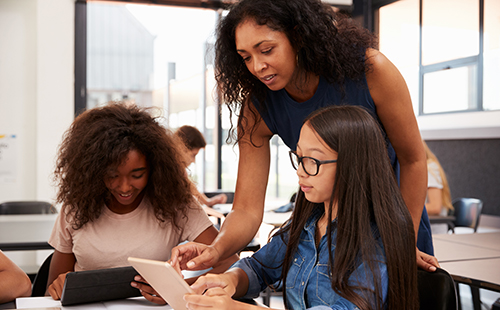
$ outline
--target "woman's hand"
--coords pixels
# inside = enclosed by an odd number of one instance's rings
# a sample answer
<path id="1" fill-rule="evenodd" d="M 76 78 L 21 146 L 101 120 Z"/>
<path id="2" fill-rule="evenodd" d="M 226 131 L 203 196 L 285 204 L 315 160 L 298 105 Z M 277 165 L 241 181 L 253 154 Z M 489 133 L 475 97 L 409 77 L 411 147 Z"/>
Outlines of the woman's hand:
<path id="1" fill-rule="evenodd" d="M 49 285 L 48 291 L 50 295 L 54 300 L 58 300 L 62 298 L 61 297 L 62 293 L 67 272 L 65 273 L 59 274 L 59 276 L 54 280 L 50 286 Z"/>
<path id="2" fill-rule="evenodd" d="M 193 294 L 188 294 L 184 295 L 184 300 L 187 302 L 186 307 L 191 310 L 202 309 L 206 310 L 210 309 L 225 310 L 229 310 L 236 309 L 236 301 L 232 299 L 230 295 L 227 294 L 225 290 L 219 287 L 218 287 L 207 290 L 203 295 Z"/>
<path id="3" fill-rule="evenodd" d="M 189 242 L 175 247 L 172 250 L 170 263 L 180 274 L 182 270 L 204 270 L 208 268 L 213 267 L 219 261 L 220 257 L 219 253 L 214 247 L 210 245 L 193 242 Z"/>
<path id="4" fill-rule="evenodd" d="M 420 251 L 419 251 L 418 247 L 416 250 L 417 258 L 417 266 L 427 271 L 432 272 L 436 271 L 436 267 L 440 267 L 438 261 L 435 257 Z"/>
<path id="5" fill-rule="evenodd" d="M 138 275 L 133 278 L 135 282 L 131 282 L 131 286 L 140 290 L 141 293 L 147 300 L 156 304 L 162 305 L 166 304 L 166 301 L 150 286 L 146 280 L 139 275 Z"/>

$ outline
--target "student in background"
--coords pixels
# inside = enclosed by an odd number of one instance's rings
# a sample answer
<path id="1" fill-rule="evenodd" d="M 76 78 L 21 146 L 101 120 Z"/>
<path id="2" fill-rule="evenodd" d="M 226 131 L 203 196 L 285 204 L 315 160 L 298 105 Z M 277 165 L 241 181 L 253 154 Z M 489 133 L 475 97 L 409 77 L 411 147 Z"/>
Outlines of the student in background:
<path id="1" fill-rule="evenodd" d="M 22 270 L 13 262 L 0 250 L 0 304 L 12 301 L 19 297 L 29 297 L 31 294 L 31 282 L 29 278 L 26 273 Z"/>
<path id="2" fill-rule="evenodd" d="M 449 211 L 453 209 L 449 185 L 444 171 L 439 161 L 435 155 L 430 149 L 424 140 L 423 142 L 426 153 L 428 176 L 428 187 L 427 192 L 426 207 L 429 215 L 440 215 L 444 216 L 448 215 Z M 431 224 L 432 234 L 446 233 L 448 230 L 447 224 Z"/>
<path id="3" fill-rule="evenodd" d="M 120 103 L 111 103 L 105 106 L 88 110 L 79 115 L 65 134 L 59 150 L 55 174 L 59 187 L 56 201 L 63 205 L 48 242 L 55 248 L 49 272 L 48 291 L 54 299 L 60 299 L 67 272 L 127 266 L 129 256 L 165 261 L 170 258 L 172 248 L 183 241 L 196 241 L 209 245 L 219 233 L 190 191 L 190 185 L 183 162 L 182 143 L 169 131 L 162 127 L 152 115 L 137 106 Z M 234 256 L 220 262 L 212 272 L 225 271 L 238 257 Z M 158 297 L 147 295 L 150 300 Z M 138 283 L 132 282 L 137 287 Z"/>
<path id="4" fill-rule="evenodd" d="M 417 268 L 415 257 L 415 241 L 412 219 L 399 190 L 388 158 L 384 139 L 378 125 L 371 115 L 360 106 L 331 107 L 317 111 L 307 118 L 301 130 L 296 152 L 290 151 L 292 165 L 297 171 L 300 187 L 292 216 L 273 237 L 269 243 L 251 257 L 242 259 L 224 274 L 200 277 L 192 286 L 196 293 L 206 292 L 202 295 L 186 295 L 187 309 L 246 309 L 247 305 L 241 304 L 230 297 L 241 297 L 254 298 L 271 283 L 282 281 L 284 303 L 287 309 L 378 309 L 405 310 L 418 309 Z"/>
<path id="5" fill-rule="evenodd" d="M 201 132 L 197 128 L 192 126 L 184 125 L 176 130 L 175 134 L 183 141 L 187 149 L 186 160 L 187 166 L 195 162 L 195 158 L 201 149 L 204 149 L 206 146 L 206 142 Z M 227 196 L 224 194 L 219 194 L 209 198 L 203 193 L 199 192 L 196 187 L 196 184 L 192 183 L 192 191 L 198 199 L 201 204 L 211 207 L 216 204 L 224 204 L 227 200 Z"/>

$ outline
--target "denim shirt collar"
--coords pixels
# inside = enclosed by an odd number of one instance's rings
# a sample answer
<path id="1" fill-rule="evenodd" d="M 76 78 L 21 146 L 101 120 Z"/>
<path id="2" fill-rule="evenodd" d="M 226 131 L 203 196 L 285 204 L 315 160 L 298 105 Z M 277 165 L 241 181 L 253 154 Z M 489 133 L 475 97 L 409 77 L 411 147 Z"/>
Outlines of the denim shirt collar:
<path id="1" fill-rule="evenodd" d="M 322 204 L 317 204 L 317 207 L 314 209 L 312 214 L 306 222 L 304 229 L 308 234 L 308 236 L 314 240 L 318 220 L 323 216 L 324 212 L 324 208 Z M 333 225 L 332 233 L 333 233 L 332 237 L 336 236 L 336 232 L 337 218 L 336 218 L 332 220 L 331 225 Z M 326 238 L 326 234 L 322 237 Z M 332 243 L 333 241 L 334 243 L 333 238 L 332 238 Z"/>

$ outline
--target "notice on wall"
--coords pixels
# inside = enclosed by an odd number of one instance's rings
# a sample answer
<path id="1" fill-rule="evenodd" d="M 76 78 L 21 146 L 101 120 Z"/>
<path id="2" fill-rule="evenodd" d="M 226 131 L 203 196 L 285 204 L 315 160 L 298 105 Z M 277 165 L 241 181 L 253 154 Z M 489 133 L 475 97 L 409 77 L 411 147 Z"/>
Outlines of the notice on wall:
<path id="1" fill-rule="evenodd" d="M 17 165 L 17 139 L 15 135 L 4 135 L 0 134 L 0 182 L 7 182 L 11 183 L 16 181 L 17 177 L 16 169 Z"/>

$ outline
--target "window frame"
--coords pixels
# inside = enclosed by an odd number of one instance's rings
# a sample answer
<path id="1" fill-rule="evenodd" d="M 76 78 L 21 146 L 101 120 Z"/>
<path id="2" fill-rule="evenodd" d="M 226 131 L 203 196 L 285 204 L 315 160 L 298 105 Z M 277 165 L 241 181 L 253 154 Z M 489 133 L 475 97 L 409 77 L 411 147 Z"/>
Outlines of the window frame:
<path id="1" fill-rule="evenodd" d="M 422 65 L 422 56 L 423 52 L 422 48 L 423 42 L 423 0 L 419 0 L 419 91 L 419 99 L 418 110 L 420 116 L 427 115 L 447 114 L 480 111 L 484 111 L 483 106 L 483 54 L 484 48 L 483 44 L 484 32 L 484 0 L 478 0 L 479 8 L 479 50 L 478 55 L 460 58 L 451 60 L 428 65 Z M 476 82 L 477 92 L 476 96 L 477 104 L 475 109 L 469 109 L 450 111 L 432 112 L 424 113 L 424 78 L 425 74 L 440 72 L 451 69 L 455 69 L 475 65 L 477 69 L 477 80 Z"/>

